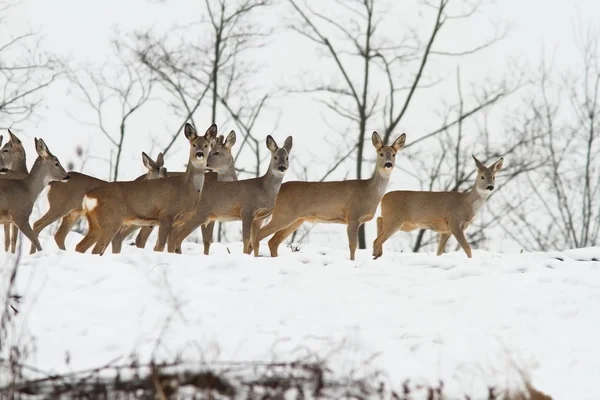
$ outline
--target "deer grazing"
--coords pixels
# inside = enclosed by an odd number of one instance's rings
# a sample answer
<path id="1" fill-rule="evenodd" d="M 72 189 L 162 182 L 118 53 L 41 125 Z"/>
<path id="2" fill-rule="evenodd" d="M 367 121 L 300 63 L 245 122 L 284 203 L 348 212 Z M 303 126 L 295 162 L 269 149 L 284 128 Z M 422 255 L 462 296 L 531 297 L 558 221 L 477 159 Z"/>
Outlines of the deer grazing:
<path id="1" fill-rule="evenodd" d="M 52 181 L 66 181 L 71 178 L 64 169 L 57 158 L 49 150 L 43 140 L 35 138 L 35 146 L 38 156 L 29 174 L 22 179 L 6 180 L 0 180 L 0 222 L 11 222 L 17 226 L 33 244 L 37 250 L 41 250 L 41 246 L 38 239 L 38 235 L 34 232 L 29 223 L 29 218 L 33 208 L 34 203 L 41 192 L 48 183 Z"/>
<path id="2" fill-rule="evenodd" d="M 455 237 L 465 252 L 468 258 L 472 258 L 471 248 L 465 237 L 464 232 L 467 228 L 495 186 L 495 175 L 501 170 L 503 163 L 503 158 L 501 158 L 488 168 L 473 156 L 477 169 L 477 174 L 475 182 L 471 190 L 467 192 L 392 191 L 383 196 L 381 207 L 381 216 L 377 220 L 377 231 L 378 235 L 373 244 L 373 255 L 375 260 L 383 255 L 383 243 L 397 231 L 401 230 L 406 232 L 418 229 L 429 229 L 440 233 L 437 255 L 441 255 L 451 234 Z"/>
<path id="3" fill-rule="evenodd" d="M 59 219 L 62 218 L 60 226 L 54 236 L 54 240 L 60 249 L 65 250 L 65 241 L 67 236 L 73 227 L 83 215 L 82 202 L 84 195 L 91 190 L 109 182 L 79 172 L 69 171 L 71 178 L 67 183 L 52 182 L 49 187 L 48 196 L 49 209 L 39 220 L 34 223 L 33 228 L 37 236 L 45 228 Z M 142 152 L 143 165 L 147 168 L 148 172 L 135 179 L 137 180 L 150 179 L 155 179 L 165 177 L 167 173 L 164 164 L 162 153 L 158 155 L 156 162 L 151 159 L 146 153 Z M 35 253 L 35 246 L 31 245 L 31 253 Z M 115 246 L 120 246 L 120 243 L 116 243 Z"/>
<path id="4" fill-rule="evenodd" d="M 26 163 L 26 155 L 24 147 L 18 137 L 12 133 L 10 129 L 8 129 L 10 139 L 0 151 L 0 158 L 4 167 L 8 170 L 0 175 L 0 179 L 22 179 L 28 175 L 28 171 Z M 8 223 L 4 225 L 5 243 L 5 251 L 15 253 L 18 236 L 18 230 L 15 224 Z"/>
<path id="5" fill-rule="evenodd" d="M 184 174 L 160 179 L 123 182 L 109 182 L 86 193 L 83 199 L 83 209 L 89 225 L 88 234 L 76 245 L 76 251 L 83 253 L 95 244 L 92 253 L 102 255 L 114 236 L 123 225 L 159 225 L 158 239 L 154 251 L 163 251 L 174 219 L 181 213 L 193 210 L 203 190 L 206 159 L 216 140 L 218 127 L 214 124 L 209 127 L 204 136 L 198 136 L 195 129 L 188 123 L 185 124 L 184 133 L 189 142 L 190 147 L 187 168 Z"/>
<path id="6" fill-rule="evenodd" d="M 347 233 L 349 242 L 350 260 L 354 260 L 358 241 L 358 235 L 359 227 L 364 223 L 371 220 L 385 191 L 395 164 L 395 157 L 397 153 L 405 144 L 406 134 L 403 134 L 395 140 L 391 146 L 384 145 L 381 138 L 377 132 L 372 133 L 372 142 L 377 154 L 376 168 L 371 178 L 362 180 L 353 180 L 326 182 L 315 182 L 293 181 L 284 183 L 280 189 L 270 222 L 260 230 L 255 248 L 255 255 L 258 251 L 258 242 L 271 234 L 276 234 L 268 241 L 271 257 L 277 257 L 279 245 L 304 222 L 339 223 L 347 225 Z"/>
<path id="7" fill-rule="evenodd" d="M 176 220 L 169 238 L 168 248 L 169 252 L 181 253 L 181 244 L 186 237 L 198 227 L 214 221 L 223 221 L 242 220 L 243 249 L 244 253 L 249 254 L 252 246 L 256 257 L 258 253 L 258 246 L 257 235 L 263 220 L 271 214 L 285 173 L 289 167 L 289 157 L 292 146 L 292 137 L 288 135 L 281 149 L 269 134 L 266 141 L 267 147 L 271 153 L 271 158 L 268 170 L 262 177 L 236 181 L 209 181 L 210 188 L 204 191 L 194 211 L 183 214 Z M 205 246 L 205 255 L 208 250 Z"/>
<path id="8" fill-rule="evenodd" d="M 234 165 L 234 159 L 231 150 L 236 141 L 236 133 L 232 130 L 225 139 L 223 135 L 219 136 L 207 159 L 206 166 L 207 175 L 205 181 L 204 191 L 212 191 L 211 182 L 215 180 L 215 174 L 218 181 L 237 181 L 237 174 Z M 204 248 L 204 254 L 208 255 L 213 236 L 215 221 L 209 223 L 201 226 Z M 153 226 L 146 226 L 141 229 L 135 241 L 136 248 L 144 248 L 147 240 L 153 229 Z M 180 173 L 177 172 L 173 173 L 169 173 L 169 176 Z"/>

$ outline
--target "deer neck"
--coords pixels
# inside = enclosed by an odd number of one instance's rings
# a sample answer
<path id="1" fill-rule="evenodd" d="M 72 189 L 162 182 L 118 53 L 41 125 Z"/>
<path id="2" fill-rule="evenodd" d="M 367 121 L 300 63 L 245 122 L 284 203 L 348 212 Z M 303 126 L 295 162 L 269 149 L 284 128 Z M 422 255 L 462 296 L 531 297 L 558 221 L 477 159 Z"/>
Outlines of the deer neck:
<path id="1" fill-rule="evenodd" d="M 23 181 L 27 188 L 33 199 L 36 199 L 46 186 L 49 184 L 51 180 L 47 173 L 45 169 L 42 165 L 39 157 L 35 162 L 30 173 L 23 179 Z"/>
<path id="2" fill-rule="evenodd" d="M 489 191 L 481 189 L 477 187 L 477 181 L 468 194 L 469 203 L 471 204 L 472 210 L 473 215 L 475 215 L 487 199 L 489 195 Z"/>
<path id="3" fill-rule="evenodd" d="M 284 174 L 277 174 L 273 173 L 273 171 L 270 166 L 266 173 L 261 178 L 263 184 L 263 188 L 270 193 L 278 193 L 283 179 Z"/>
<path id="4" fill-rule="evenodd" d="M 391 169 L 389 172 L 385 171 L 382 171 L 376 166 L 375 170 L 372 176 L 368 180 L 369 185 L 369 189 L 371 193 L 377 193 L 380 199 L 384 195 L 391 176 Z"/>
<path id="5" fill-rule="evenodd" d="M 189 162 L 186 169 L 184 176 L 184 181 L 188 184 L 194 187 L 197 191 L 201 191 L 203 187 L 204 181 L 204 176 L 205 170 L 204 166 L 200 167 L 195 167 L 192 162 Z"/>
<path id="6" fill-rule="evenodd" d="M 238 180 L 236 171 L 234 166 L 233 165 L 229 165 L 229 166 L 218 172 L 218 180 L 221 181 L 236 181 Z"/>

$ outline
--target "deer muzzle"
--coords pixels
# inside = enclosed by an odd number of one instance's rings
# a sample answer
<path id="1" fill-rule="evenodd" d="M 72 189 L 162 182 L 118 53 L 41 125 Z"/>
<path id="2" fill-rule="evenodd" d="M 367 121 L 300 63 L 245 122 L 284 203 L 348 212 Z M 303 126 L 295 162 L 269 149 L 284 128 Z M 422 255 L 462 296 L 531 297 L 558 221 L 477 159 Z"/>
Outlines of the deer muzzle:
<path id="1" fill-rule="evenodd" d="M 200 151 L 199 151 L 197 152 L 196 153 L 196 157 L 201 159 L 204 158 L 204 152 Z"/>
<path id="2" fill-rule="evenodd" d="M 280 172 L 285 172 L 287 169 L 287 167 L 283 166 L 279 166 L 278 169 Z"/>
<path id="3" fill-rule="evenodd" d="M 62 182 L 64 182 L 68 181 L 71 177 L 71 176 L 67 174 L 63 179 Z"/>
<path id="4" fill-rule="evenodd" d="M 494 186 L 492 185 L 488 185 L 487 188 L 487 190 L 492 191 L 494 188 Z"/>
<path id="5" fill-rule="evenodd" d="M 393 166 L 392 162 L 389 162 L 389 161 L 385 163 L 384 166 L 384 167 L 389 169 L 393 167 Z"/>

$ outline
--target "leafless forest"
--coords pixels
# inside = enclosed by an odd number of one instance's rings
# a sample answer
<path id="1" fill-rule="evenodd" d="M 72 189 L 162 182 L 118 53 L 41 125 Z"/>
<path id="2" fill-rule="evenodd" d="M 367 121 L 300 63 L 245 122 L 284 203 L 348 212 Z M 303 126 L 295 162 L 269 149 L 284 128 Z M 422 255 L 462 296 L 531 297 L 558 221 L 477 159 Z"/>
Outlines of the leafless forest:
<path id="1" fill-rule="evenodd" d="M 404 122 L 415 109 L 430 108 L 430 116 L 419 131 L 407 131 L 407 143 L 393 179 L 427 190 L 468 190 L 476 173 L 472 153 L 486 164 L 504 155 L 507 162 L 498 179 L 498 186 L 467 234 L 472 246 L 494 249 L 493 238 L 504 237 L 526 251 L 597 246 L 600 232 L 599 184 L 600 172 L 596 164 L 599 147 L 599 121 L 600 59 L 597 29 L 584 23 L 574 27 L 573 42 L 579 52 L 568 68 L 556 68 L 551 54 L 541 54 L 536 65 L 508 65 L 503 75 L 475 81 L 467 71 L 475 55 L 491 51 L 510 34 L 510 25 L 499 22 L 467 44 L 451 40 L 454 31 L 478 16 L 487 5 L 482 1 L 424 0 L 415 11 L 430 23 L 425 27 L 398 22 L 390 11 L 393 2 L 385 0 L 331 0 L 323 3 L 304 0 L 203 0 L 203 10 L 194 24 L 175 26 L 165 32 L 152 29 L 120 29 L 111 39 L 114 56 L 103 65 L 85 64 L 44 50 L 42 33 L 17 29 L 10 24 L 11 12 L 20 2 L 3 0 L 0 5 L 0 129 L 19 129 L 26 122 L 43 123 L 47 94 L 62 84 L 87 112 L 70 115 L 86 130 L 110 146 L 110 153 L 95 151 L 94 147 L 78 147 L 70 163 L 71 168 L 111 180 L 123 179 L 123 150 L 128 146 L 164 151 L 170 171 L 183 169 L 183 159 L 168 156 L 186 121 L 200 127 L 227 122 L 239 135 L 234 149 L 240 178 L 262 175 L 267 154 L 263 139 L 278 129 L 275 122 L 271 131 L 256 128 L 267 113 L 274 122 L 288 98 L 299 96 L 310 99 L 320 113 L 309 117 L 327 122 L 328 130 L 319 134 L 320 146 L 327 146 L 329 157 L 316 168 L 309 152 L 294 154 L 291 179 L 322 180 L 365 178 L 372 173 L 374 155 L 369 145 L 371 132 L 376 129 L 387 143 L 405 130 Z M 258 83 L 257 76 L 271 57 L 286 57 L 268 52 L 274 37 L 283 33 L 313 47 L 319 61 L 308 71 L 284 71 L 269 88 Z M 132 121 L 144 118 L 147 124 L 160 124 L 144 114 L 152 106 L 152 115 L 170 115 L 170 125 L 161 140 L 132 132 Z M 405 251 L 433 250 L 437 237 L 423 231 L 402 235 Z M 301 243 L 310 241 L 314 226 L 303 226 L 290 240 Z M 219 240 L 236 238 L 236 227 L 219 226 Z M 370 247 L 373 237 L 361 229 L 359 248 Z M 88 168 L 89 159 L 101 160 L 107 166 L 102 171 Z M 437 89 L 452 93 L 451 101 L 437 95 Z M 304 132 L 285 132 L 297 136 Z"/>

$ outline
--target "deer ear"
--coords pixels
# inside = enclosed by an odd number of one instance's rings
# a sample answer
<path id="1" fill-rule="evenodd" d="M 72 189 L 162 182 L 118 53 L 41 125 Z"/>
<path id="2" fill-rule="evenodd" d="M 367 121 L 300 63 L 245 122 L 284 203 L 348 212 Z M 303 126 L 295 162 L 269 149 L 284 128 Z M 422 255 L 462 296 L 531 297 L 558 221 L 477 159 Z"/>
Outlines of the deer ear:
<path id="1" fill-rule="evenodd" d="M 195 129 L 191 124 L 187 123 L 186 122 L 184 129 L 184 133 L 187 139 L 190 141 L 194 140 L 197 136 L 197 133 Z"/>
<path id="2" fill-rule="evenodd" d="M 9 128 L 8 131 L 10 136 L 10 140 L 13 145 L 22 145 L 22 143 L 19 138 L 16 135 L 15 136 Z"/>
<path id="3" fill-rule="evenodd" d="M 164 165 L 164 156 L 162 152 L 160 152 L 157 157 L 156 161 L 156 165 L 159 167 L 163 167 Z"/>
<path id="4" fill-rule="evenodd" d="M 275 141 L 271 135 L 268 135 L 266 141 L 267 148 L 272 152 L 275 152 L 278 148 L 278 146 Z"/>
<path id="5" fill-rule="evenodd" d="M 224 146 L 228 149 L 231 149 L 234 145 L 236 141 L 236 134 L 234 130 L 231 130 L 224 142 Z"/>
<path id="6" fill-rule="evenodd" d="M 44 139 L 39 139 L 35 138 L 35 144 L 36 150 L 39 156 L 43 158 L 48 158 L 50 154 L 50 153 L 47 146 L 43 140 Z"/>
<path id="7" fill-rule="evenodd" d="M 292 136 L 288 136 L 285 141 L 283 147 L 286 149 L 289 154 L 293 145 L 293 140 Z"/>
<path id="8" fill-rule="evenodd" d="M 217 125 L 213 123 L 207 130 L 204 136 L 209 139 L 211 140 L 215 140 L 216 142 L 217 136 Z"/>
<path id="9" fill-rule="evenodd" d="M 502 169 L 503 163 L 503 158 L 501 158 L 493 164 L 491 168 L 492 169 L 494 173 L 496 173 Z"/>
<path id="10" fill-rule="evenodd" d="M 148 169 L 152 169 L 153 167 L 153 162 L 148 155 L 144 152 L 142 152 L 142 159 L 144 166 Z"/>
<path id="11" fill-rule="evenodd" d="M 404 147 L 406 139 L 406 134 L 404 133 L 398 137 L 393 143 L 392 146 L 396 152 L 400 150 L 403 146 Z"/>
<path id="12" fill-rule="evenodd" d="M 372 135 L 372 142 L 374 147 L 378 150 L 380 150 L 383 146 L 383 142 L 379 134 L 375 131 L 374 131 Z"/>
<path id="13" fill-rule="evenodd" d="M 476 164 L 478 170 L 483 171 L 487 168 L 473 155 L 472 156 Z"/>

